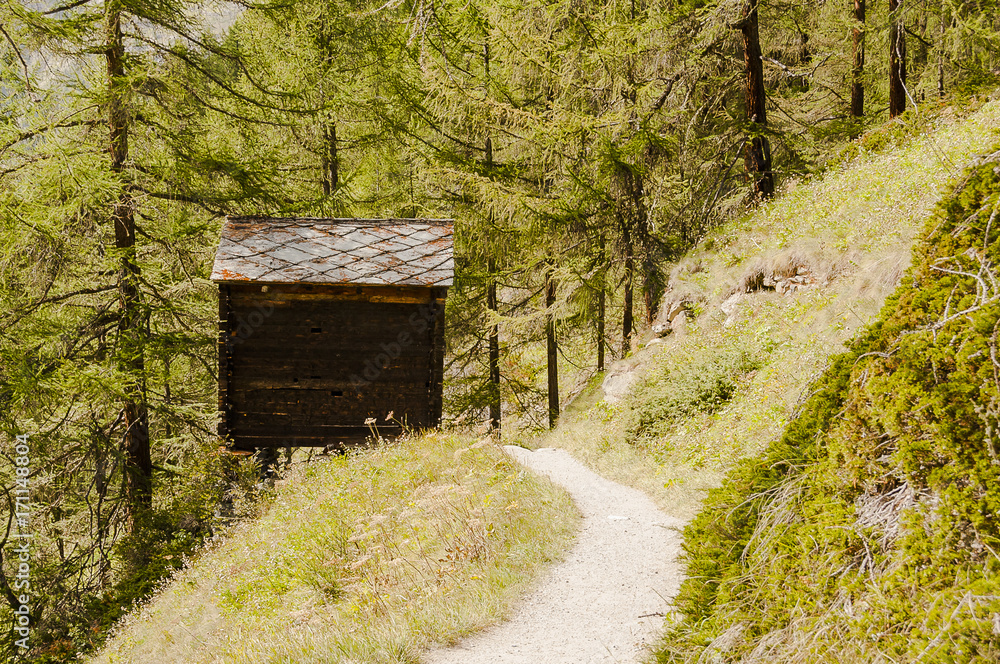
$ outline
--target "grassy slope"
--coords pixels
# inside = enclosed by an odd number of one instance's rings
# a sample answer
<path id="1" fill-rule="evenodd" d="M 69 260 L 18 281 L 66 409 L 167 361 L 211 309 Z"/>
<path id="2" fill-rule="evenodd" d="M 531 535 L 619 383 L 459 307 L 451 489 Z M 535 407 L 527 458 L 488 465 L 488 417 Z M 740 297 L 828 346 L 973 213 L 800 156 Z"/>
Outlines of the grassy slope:
<path id="1" fill-rule="evenodd" d="M 430 642 L 448 642 L 499 619 L 546 562 L 558 556 L 573 534 L 577 514 L 564 493 L 518 469 L 494 444 L 455 435 L 431 434 L 393 445 L 299 467 L 283 483 L 265 516 L 235 528 L 222 542 L 200 556 L 145 607 L 122 626 L 93 663 L 290 662 L 413 662 Z"/>
<path id="2" fill-rule="evenodd" d="M 686 615 L 664 647 L 661 662 L 726 661 L 813 662 L 995 662 L 1000 660 L 1000 455 L 996 442 L 1000 404 L 1000 273 L 1000 151 L 969 170 L 929 223 L 914 251 L 914 265 L 872 326 L 860 334 L 848 351 L 834 359 L 798 415 L 762 458 L 745 461 L 707 500 L 705 509 L 686 530 L 690 579 L 684 585 L 678 606 Z"/>
<path id="3" fill-rule="evenodd" d="M 962 111 L 947 108 L 911 124 L 889 123 L 850 147 L 850 158 L 810 182 L 794 183 L 768 205 L 720 229 L 682 260 L 670 277 L 671 292 L 679 299 L 696 300 L 694 318 L 683 335 L 673 335 L 636 353 L 611 372 L 632 365 L 642 377 L 624 401 L 613 406 L 600 401 L 597 379 L 567 412 L 561 427 L 541 441 L 523 440 L 521 444 L 563 446 L 610 478 L 644 489 L 664 508 L 682 517 L 695 514 L 706 489 L 716 486 L 736 460 L 758 454 L 782 432 L 808 384 L 820 375 L 832 353 L 839 352 L 861 327 L 870 324 L 908 266 L 912 243 L 951 182 L 975 156 L 997 140 L 1000 123 L 1000 100 L 993 99 Z M 791 265 L 804 265 L 818 283 L 789 295 L 764 290 L 746 295 L 728 326 L 720 306 L 750 275 Z M 698 381 L 707 373 L 722 371 L 713 358 L 736 358 L 743 355 L 755 369 L 731 377 L 739 387 L 731 400 L 701 408 Z M 687 416 L 668 421 L 665 402 L 687 393 L 693 406 Z M 652 431 L 637 431 L 637 421 L 660 416 L 663 423 Z"/>
<path id="4" fill-rule="evenodd" d="M 975 109 L 948 110 L 915 126 L 886 125 L 850 149 L 851 158 L 814 181 L 793 186 L 764 208 L 724 228 L 693 252 L 672 272 L 671 286 L 678 298 L 696 301 L 697 315 L 688 334 L 648 347 L 624 364 L 635 365 L 643 377 L 625 401 L 613 406 L 598 402 L 593 391 L 546 444 L 570 447 L 579 456 L 608 475 L 653 493 L 665 509 L 690 517 L 699 511 L 704 489 L 714 487 L 738 460 L 758 457 L 780 436 L 835 352 L 873 321 L 910 263 L 910 250 L 936 205 L 973 160 L 1000 140 L 1000 103 L 995 98 Z M 730 481 L 724 500 L 714 500 L 688 533 L 694 573 L 709 579 L 689 581 L 679 609 L 690 613 L 665 642 L 661 661 L 981 661 L 989 647 L 991 584 L 976 581 L 975 561 L 988 563 L 991 538 L 970 528 L 946 527 L 947 535 L 918 538 L 943 540 L 923 551 L 921 572 L 867 585 L 865 577 L 890 567 L 885 550 L 866 554 L 865 545 L 880 539 L 857 524 L 880 518 L 864 511 L 886 511 L 886 493 L 907 485 L 883 468 L 855 472 L 863 464 L 849 454 L 826 459 L 825 494 L 789 513 L 787 506 L 820 480 L 809 474 L 781 484 Z M 741 292 L 756 276 L 801 267 L 816 281 L 793 294 L 760 291 L 745 296 L 728 322 L 720 307 L 734 292 Z M 972 538 L 973 566 L 947 566 L 926 551 L 951 539 Z M 740 529 L 740 506 L 751 501 L 753 492 L 771 489 L 764 518 Z M 745 464 L 756 469 L 754 478 L 769 477 L 768 465 L 781 461 L 781 455 Z M 895 133 L 899 147 L 868 154 L 863 145 L 893 143 Z M 743 559 L 740 554 L 751 536 L 756 558 Z M 851 431 L 841 432 L 841 449 L 852 449 Z M 861 494 L 858 516 L 846 495 Z M 872 478 L 889 477 L 882 486 Z"/>

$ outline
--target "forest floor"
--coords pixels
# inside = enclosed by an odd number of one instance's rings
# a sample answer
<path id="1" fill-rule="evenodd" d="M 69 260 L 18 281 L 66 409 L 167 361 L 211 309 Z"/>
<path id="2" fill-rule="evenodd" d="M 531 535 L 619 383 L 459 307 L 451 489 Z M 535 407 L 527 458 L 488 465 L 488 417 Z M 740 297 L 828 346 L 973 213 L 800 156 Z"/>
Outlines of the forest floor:
<path id="1" fill-rule="evenodd" d="M 685 522 L 660 510 L 644 493 L 600 477 L 561 449 L 543 448 L 533 451 L 508 445 L 504 449 L 520 463 L 569 491 L 584 519 L 573 547 L 562 561 L 552 566 L 538 588 L 523 600 L 510 620 L 449 648 L 433 650 L 424 657 L 425 664 L 534 664 L 541 661 L 557 664 L 639 663 L 662 633 L 664 619 L 683 576 L 678 560 L 681 541 L 679 529 Z"/>

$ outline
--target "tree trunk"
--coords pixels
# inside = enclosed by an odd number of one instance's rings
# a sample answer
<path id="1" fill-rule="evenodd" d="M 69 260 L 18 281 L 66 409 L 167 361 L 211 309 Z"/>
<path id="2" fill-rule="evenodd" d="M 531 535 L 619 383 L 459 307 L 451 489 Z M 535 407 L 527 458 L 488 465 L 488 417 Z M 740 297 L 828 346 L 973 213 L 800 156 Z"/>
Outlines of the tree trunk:
<path id="1" fill-rule="evenodd" d="M 606 260 L 605 237 L 603 230 L 599 238 L 598 266 L 599 283 L 597 321 L 597 371 L 603 371 L 605 367 L 605 328 L 606 306 L 606 281 L 607 269 Z"/>
<path id="2" fill-rule="evenodd" d="M 168 354 L 164 360 L 164 392 L 163 403 L 168 411 L 172 404 L 171 390 L 170 361 L 170 357 Z M 169 439 L 173 438 L 173 430 L 170 418 L 167 416 L 164 427 L 164 438 Z"/>
<path id="3" fill-rule="evenodd" d="M 855 117 L 864 117 L 864 88 L 863 77 L 865 60 L 866 0 L 854 0 L 854 17 L 855 23 L 852 34 L 853 38 L 853 60 L 851 98 L 851 115 Z"/>
<path id="4" fill-rule="evenodd" d="M 139 284 L 140 271 L 136 261 L 136 232 L 134 216 L 134 202 L 128 183 L 124 183 L 112 210 L 116 248 L 121 258 L 118 280 L 120 315 L 118 329 L 118 364 L 125 377 L 123 412 L 125 430 L 123 441 L 125 465 L 126 496 L 133 528 L 137 516 L 152 506 L 152 470 L 146 397 L 144 354 L 146 335 Z M 109 92 L 108 99 L 109 152 L 112 172 L 121 179 L 129 157 L 129 141 L 130 119 L 126 104 L 123 36 L 121 26 L 122 9 L 119 2 L 113 0 L 106 3 L 106 60 Z"/>
<path id="5" fill-rule="evenodd" d="M 557 344 L 555 334 L 555 319 L 553 309 L 555 303 L 556 283 L 552 273 L 552 268 L 550 264 L 545 276 L 546 327 L 547 349 L 548 414 L 550 428 L 554 428 L 560 412 L 559 403 L 557 354 Z"/>
<path id="6" fill-rule="evenodd" d="M 905 33 L 903 29 L 901 11 L 902 0 L 889 0 L 889 42 L 890 60 L 889 83 L 889 109 L 890 117 L 895 117 L 906 111 L 906 48 Z"/>
<path id="7" fill-rule="evenodd" d="M 748 173 L 753 182 L 754 197 L 758 200 L 773 197 L 774 184 L 770 146 L 767 138 L 763 133 L 767 125 L 766 110 L 766 100 L 763 73 L 762 54 L 759 37 L 758 0 L 747 0 L 744 6 L 744 15 L 739 25 L 743 37 L 746 69 L 746 99 L 747 117 L 753 128 L 745 149 L 745 165 Z"/>
<path id="8" fill-rule="evenodd" d="M 333 116 L 321 119 L 322 144 L 319 148 L 321 165 L 322 188 L 325 196 L 332 196 L 339 187 L 339 162 L 336 120 Z M 329 71 L 334 65 L 336 57 L 333 46 L 334 39 L 328 19 L 322 19 L 315 32 L 315 43 L 322 56 L 324 70 Z M 320 93 L 324 106 L 328 103 L 326 92 L 326 81 L 321 82 Z"/>
<path id="9" fill-rule="evenodd" d="M 913 68 L 915 72 L 922 72 L 926 66 L 928 59 L 929 51 L 927 39 L 927 34 L 928 18 L 925 4 L 921 9 L 916 24 L 916 32 L 919 37 L 916 42 L 916 50 L 913 56 Z"/>
<path id="10" fill-rule="evenodd" d="M 622 332 L 622 356 L 623 358 L 631 351 L 631 339 L 633 331 L 633 301 L 634 279 L 634 245 L 628 225 L 623 222 L 622 227 L 622 239 L 625 256 L 624 265 L 624 298 Z"/>
<path id="11" fill-rule="evenodd" d="M 657 316 L 662 298 L 665 291 L 664 283 L 656 261 L 649 248 L 644 252 L 643 265 L 644 282 L 643 289 L 643 295 L 646 312 L 646 322 L 648 326 L 652 326 Z"/>
<path id="12" fill-rule="evenodd" d="M 336 124 L 331 121 L 323 125 L 324 149 L 321 157 L 323 178 L 323 189 L 324 195 L 329 196 L 336 192 L 339 185 L 339 161 L 337 141 L 337 131 Z"/>
<path id="13" fill-rule="evenodd" d="M 945 93 L 945 71 L 944 48 L 948 18 L 947 5 L 942 3 L 939 16 L 939 31 L 937 73 L 938 75 L 937 85 L 939 97 L 943 97 Z"/>
<path id="14" fill-rule="evenodd" d="M 501 427 L 501 418 L 502 412 L 499 338 L 499 324 L 493 324 L 490 329 L 489 338 L 489 406 L 490 428 L 499 434 Z M 487 307 L 493 314 L 495 321 L 498 314 L 498 306 L 496 272 L 497 268 L 495 257 L 491 253 L 488 264 Z M 485 98 L 489 98 L 489 92 L 491 56 L 489 43 L 485 42 L 483 48 L 483 64 L 484 68 L 483 93 Z M 484 145 L 484 154 L 486 171 L 489 176 L 494 166 L 492 138 L 487 134 Z M 491 212 L 490 220 L 492 228 L 494 219 Z M 494 247 L 488 247 L 487 251 L 495 251 Z"/>
<path id="15" fill-rule="evenodd" d="M 499 325 L 495 323 L 490 327 L 489 338 L 489 413 L 491 429 L 499 432 L 501 425 L 500 359 L 499 342 Z M 491 258 L 488 263 L 489 279 L 487 290 L 487 308 L 494 314 L 494 320 L 498 313 L 497 285 L 496 280 L 496 265 L 495 260 Z"/>
<path id="16" fill-rule="evenodd" d="M 648 210 L 645 204 L 644 184 L 640 172 L 629 171 L 628 180 L 632 207 L 631 214 L 634 220 L 630 240 L 633 247 L 637 242 L 641 249 L 642 279 L 642 288 L 647 320 L 647 324 L 651 325 L 656 316 L 663 290 L 663 286 L 656 262 L 656 251 L 655 242 L 650 231 Z"/>

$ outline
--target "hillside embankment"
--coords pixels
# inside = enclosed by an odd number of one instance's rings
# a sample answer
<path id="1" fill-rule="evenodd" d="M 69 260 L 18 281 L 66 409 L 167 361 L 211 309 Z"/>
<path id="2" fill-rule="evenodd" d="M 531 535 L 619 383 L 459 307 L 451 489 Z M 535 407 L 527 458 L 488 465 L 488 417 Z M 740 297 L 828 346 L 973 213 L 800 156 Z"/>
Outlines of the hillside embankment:
<path id="1" fill-rule="evenodd" d="M 684 533 L 689 577 L 677 604 L 684 617 L 666 639 L 659 662 L 779 662 L 994 662 L 1000 659 L 1000 379 L 1000 155 L 999 150 L 980 159 L 963 174 L 929 220 L 914 249 L 913 264 L 875 322 L 855 336 L 847 351 L 833 357 L 783 434 L 760 457 L 745 460 L 707 500 L 704 509 Z"/>

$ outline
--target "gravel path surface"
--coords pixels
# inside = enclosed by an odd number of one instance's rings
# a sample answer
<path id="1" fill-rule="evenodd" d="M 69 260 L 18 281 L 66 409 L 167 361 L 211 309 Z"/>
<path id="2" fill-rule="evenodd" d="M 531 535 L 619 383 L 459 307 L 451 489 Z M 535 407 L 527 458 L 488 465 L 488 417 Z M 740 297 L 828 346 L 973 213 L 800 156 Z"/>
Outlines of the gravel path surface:
<path id="1" fill-rule="evenodd" d="M 511 620 L 470 638 L 451 648 L 431 651 L 424 656 L 425 664 L 595 664 L 640 662 L 661 633 L 665 615 L 683 577 L 677 559 L 680 549 L 680 534 L 676 531 L 684 522 L 661 512 L 645 494 L 598 476 L 562 450 L 548 448 L 532 451 L 507 445 L 506 450 L 514 459 L 569 490 L 584 518 L 577 540 L 565 560 L 552 566 L 546 579 L 517 609 Z"/>

